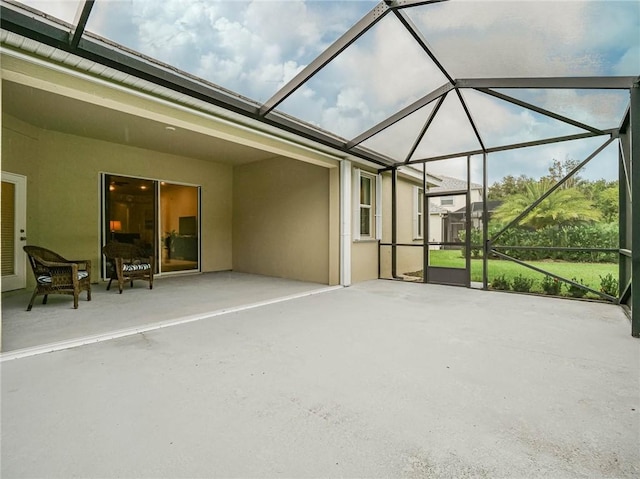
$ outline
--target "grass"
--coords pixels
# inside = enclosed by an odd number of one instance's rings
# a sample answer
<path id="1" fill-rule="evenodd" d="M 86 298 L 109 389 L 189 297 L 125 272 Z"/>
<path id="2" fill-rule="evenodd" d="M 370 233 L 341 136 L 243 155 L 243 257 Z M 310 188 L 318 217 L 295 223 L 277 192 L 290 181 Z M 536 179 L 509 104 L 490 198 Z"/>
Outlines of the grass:
<path id="1" fill-rule="evenodd" d="M 554 261 L 532 261 L 527 263 L 568 279 L 577 278 L 577 282 L 596 290 L 600 290 L 601 282 L 601 277 L 611 273 L 616 279 L 618 275 L 618 263 L 585 263 Z M 520 275 L 535 281 L 531 291 L 538 293 L 543 293 L 541 282 L 545 275 L 511 261 L 491 259 L 488 263 L 488 279 L 490 284 L 494 277 L 503 275 L 510 280 Z M 459 250 L 431 250 L 430 255 L 430 266 L 454 267 L 464 268 L 466 263 Z M 482 259 L 471 259 L 471 282 L 482 282 L 483 263 Z M 566 294 L 566 285 L 563 285 L 562 294 Z M 421 276 L 422 272 L 406 274 Z M 589 293 L 588 297 L 598 297 Z"/>

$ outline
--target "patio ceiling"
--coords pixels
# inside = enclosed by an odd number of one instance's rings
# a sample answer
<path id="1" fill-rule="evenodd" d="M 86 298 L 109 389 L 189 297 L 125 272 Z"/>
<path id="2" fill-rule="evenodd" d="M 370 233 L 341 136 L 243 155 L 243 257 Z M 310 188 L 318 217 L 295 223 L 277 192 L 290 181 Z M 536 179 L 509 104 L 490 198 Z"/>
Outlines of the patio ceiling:
<path id="1" fill-rule="evenodd" d="M 368 2 L 161 2 L 113 2 L 97 1 L 55 2 L 2 0 L 2 29 L 53 48 L 64 63 L 69 55 L 90 61 L 87 71 L 97 64 L 127 74 L 126 84 L 144 80 L 174 93 L 176 100 L 185 96 L 204 102 L 384 167 L 512 149 L 517 146 L 614 135 L 626 115 L 630 89 L 640 73 L 636 39 L 640 33 L 640 10 L 630 2 L 475 2 L 431 0 Z M 603 35 L 591 34 L 596 27 Z"/>
<path id="2" fill-rule="evenodd" d="M 266 159 L 275 156 L 271 152 L 249 147 L 184 128 L 176 128 L 172 125 L 87 102 L 5 80 L 2 86 L 2 103 L 4 112 L 30 124 L 46 130 L 52 130 L 179 156 L 209 161 L 215 158 L 215 161 L 233 164 L 239 164 Z"/>

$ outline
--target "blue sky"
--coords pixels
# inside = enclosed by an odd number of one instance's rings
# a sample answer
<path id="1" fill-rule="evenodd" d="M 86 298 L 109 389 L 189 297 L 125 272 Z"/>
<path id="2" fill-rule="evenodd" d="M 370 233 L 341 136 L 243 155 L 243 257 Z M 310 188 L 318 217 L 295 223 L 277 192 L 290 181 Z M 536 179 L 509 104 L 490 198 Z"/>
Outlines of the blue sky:
<path id="1" fill-rule="evenodd" d="M 244 1 L 172 0 L 96 0 L 87 30 L 217 84 L 262 103 L 378 3 L 369 1 L 268 0 Z M 454 78 L 517 76 L 575 76 L 640 75 L 640 1 L 527 1 L 453 0 L 406 10 L 442 64 Z M 390 14 L 279 107 L 283 111 L 349 139 L 444 83 L 444 76 L 418 47 L 394 16 Z M 471 91 L 465 97 L 486 143 L 494 145 L 564 134 L 557 122 Z M 601 128 L 617 128 L 628 99 L 625 92 L 560 90 L 548 91 L 520 91 L 508 93 Z M 465 150 L 476 141 L 455 99 L 448 99 L 426 143 L 418 147 L 417 156 Z M 587 141 L 582 148 L 552 146 L 537 149 L 535 153 L 521 151 L 501 163 L 521 163 L 524 173 L 534 177 L 544 174 L 553 157 L 581 159 L 591 152 Z M 405 133 L 396 128 L 369 143 L 402 159 L 411 143 L 406 131 L 417 131 L 428 113 L 428 108 L 404 121 Z M 69 21 L 75 16 L 77 0 L 24 0 L 27 4 Z M 612 175 L 610 168 L 591 171 L 594 176 Z M 501 176 L 500 168 L 496 166 L 490 176 Z M 455 176 L 460 170 L 453 167 L 449 173 Z"/>

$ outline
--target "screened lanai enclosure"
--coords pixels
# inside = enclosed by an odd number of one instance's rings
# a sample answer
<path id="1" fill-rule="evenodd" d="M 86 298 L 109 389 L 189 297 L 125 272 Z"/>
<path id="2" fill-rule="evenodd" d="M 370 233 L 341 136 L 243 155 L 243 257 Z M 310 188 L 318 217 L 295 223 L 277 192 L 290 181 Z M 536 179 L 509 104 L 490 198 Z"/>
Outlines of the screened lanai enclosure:
<path id="1" fill-rule="evenodd" d="M 346 160 L 365 161 L 391 184 L 391 194 L 383 198 L 390 228 L 378 239 L 379 277 L 531 292 L 620 303 L 631 319 L 633 336 L 640 336 L 640 208 L 632 206 L 640 189 L 640 127 L 640 5 L 636 2 L 619 1 L 551 2 L 437 0 L 233 2 L 203 1 L 1 0 L 2 53 L 36 56 L 163 99 L 224 117 L 226 111 L 264 129 L 310 141 Z M 398 173 L 409 168 L 423 178 L 415 199 L 398 197 Z M 411 210 L 414 230 L 402 233 L 397 219 Z M 456 187 L 443 188 L 449 179 Z"/>

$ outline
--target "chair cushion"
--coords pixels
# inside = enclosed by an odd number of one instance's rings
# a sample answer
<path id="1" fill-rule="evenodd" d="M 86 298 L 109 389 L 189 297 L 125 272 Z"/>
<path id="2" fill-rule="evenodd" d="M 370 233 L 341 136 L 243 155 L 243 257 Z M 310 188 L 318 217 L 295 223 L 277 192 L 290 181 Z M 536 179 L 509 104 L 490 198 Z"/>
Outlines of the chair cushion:
<path id="1" fill-rule="evenodd" d="M 49 284 L 52 282 L 51 277 L 50 275 L 42 275 L 37 278 L 38 283 L 43 284 Z M 81 270 L 82 271 L 78 271 L 78 280 L 81 280 L 88 277 L 89 275 L 87 271 Z"/>
<path id="2" fill-rule="evenodd" d="M 148 263 L 136 263 L 134 264 L 123 264 L 123 271 L 125 272 L 138 271 L 142 271 L 151 269 L 151 265 Z"/>

